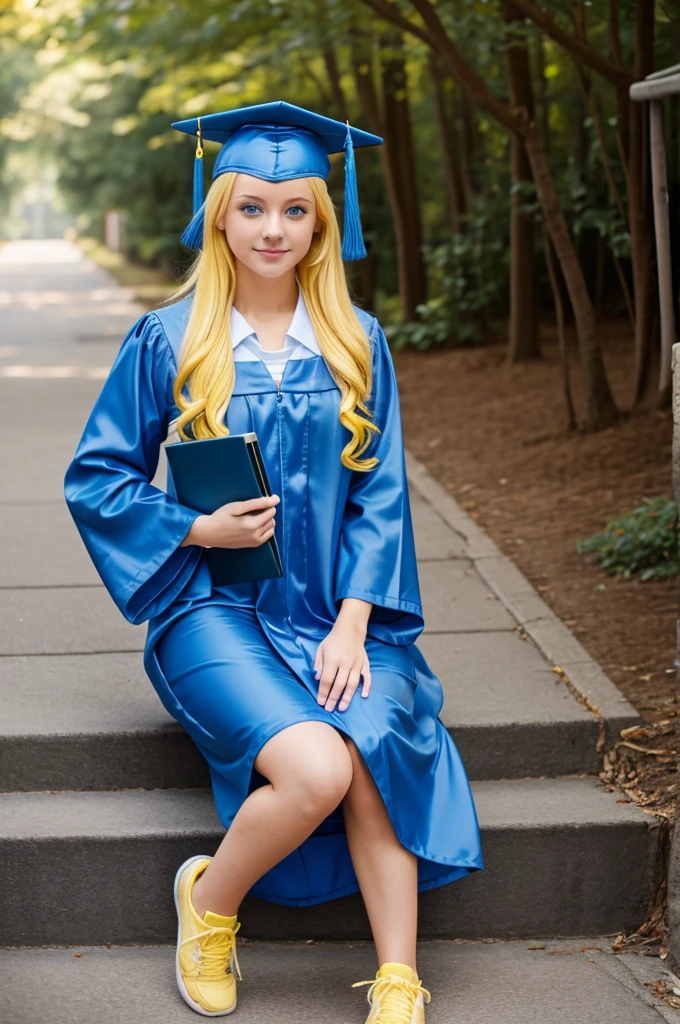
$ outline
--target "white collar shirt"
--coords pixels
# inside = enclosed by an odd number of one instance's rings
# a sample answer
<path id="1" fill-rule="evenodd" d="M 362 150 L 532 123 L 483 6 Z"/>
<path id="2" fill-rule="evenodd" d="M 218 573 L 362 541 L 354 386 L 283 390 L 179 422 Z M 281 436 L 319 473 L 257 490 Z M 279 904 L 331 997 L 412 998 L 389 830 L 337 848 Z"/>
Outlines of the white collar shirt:
<path id="1" fill-rule="evenodd" d="M 284 348 L 277 350 L 266 350 L 258 343 L 256 332 L 241 313 L 232 305 L 230 325 L 234 361 L 263 361 L 275 380 L 281 380 L 286 361 L 313 357 L 321 353 L 300 287 L 293 317 L 285 337 Z M 169 425 L 169 432 L 165 443 L 175 443 L 180 440 L 173 420 Z"/>
<path id="2" fill-rule="evenodd" d="M 321 352 L 301 290 L 299 288 L 298 299 L 293 317 L 286 334 L 284 348 L 274 351 L 291 359 L 309 358 L 321 354 Z M 263 350 L 257 339 L 256 332 L 240 312 L 232 305 L 230 325 L 232 346 L 235 361 L 251 361 L 263 358 L 261 354 Z"/>

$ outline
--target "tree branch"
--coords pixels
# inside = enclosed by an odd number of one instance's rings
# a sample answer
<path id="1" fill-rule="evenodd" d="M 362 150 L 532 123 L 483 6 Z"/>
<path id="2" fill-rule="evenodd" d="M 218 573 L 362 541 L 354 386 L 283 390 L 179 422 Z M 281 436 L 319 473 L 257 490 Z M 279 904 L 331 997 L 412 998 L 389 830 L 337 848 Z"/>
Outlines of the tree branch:
<path id="1" fill-rule="evenodd" d="M 387 21 L 399 27 L 403 30 L 410 33 L 423 41 L 432 48 L 436 49 L 435 43 L 428 33 L 419 26 L 408 19 L 402 14 L 392 0 L 361 0 L 364 4 L 374 10 L 374 12 L 381 16 Z"/>
<path id="2" fill-rule="evenodd" d="M 573 35 L 556 24 L 552 16 L 540 9 L 533 0 L 513 0 L 517 9 L 528 18 L 544 32 L 568 51 L 618 88 L 628 88 L 635 78 L 625 69 L 617 67 L 611 63 L 584 40 Z"/>
<path id="3" fill-rule="evenodd" d="M 608 0 L 609 16 L 609 28 L 614 61 L 617 68 L 623 67 L 620 32 L 619 0 Z"/>
<path id="4" fill-rule="evenodd" d="M 450 37 L 433 6 L 428 0 L 410 0 L 411 5 L 418 11 L 426 27 L 431 44 L 447 61 L 455 78 L 477 104 L 484 109 L 508 130 L 516 132 L 520 130 L 517 116 L 510 106 L 496 98 L 483 79 L 466 60 L 457 46 Z M 380 0 L 383 4 L 388 0 Z"/>

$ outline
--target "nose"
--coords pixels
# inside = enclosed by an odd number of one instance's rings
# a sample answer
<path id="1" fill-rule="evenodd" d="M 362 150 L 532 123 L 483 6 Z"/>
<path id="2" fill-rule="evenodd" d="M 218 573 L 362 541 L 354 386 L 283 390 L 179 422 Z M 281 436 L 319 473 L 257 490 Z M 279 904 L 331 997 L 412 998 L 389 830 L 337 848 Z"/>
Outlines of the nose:
<path id="1" fill-rule="evenodd" d="M 281 239 L 283 236 L 283 230 L 282 219 L 279 213 L 272 211 L 268 216 L 263 232 L 263 237 L 267 239 Z"/>

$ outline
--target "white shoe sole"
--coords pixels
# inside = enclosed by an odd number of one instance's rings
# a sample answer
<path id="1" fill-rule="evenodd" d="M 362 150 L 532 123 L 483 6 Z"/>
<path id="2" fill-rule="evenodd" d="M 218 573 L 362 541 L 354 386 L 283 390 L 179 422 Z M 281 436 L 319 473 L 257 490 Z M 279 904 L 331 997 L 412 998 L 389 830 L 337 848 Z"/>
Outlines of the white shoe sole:
<path id="1" fill-rule="evenodd" d="M 183 999 L 195 1012 L 210 1017 L 227 1015 L 233 1012 L 236 1007 L 237 1000 L 235 999 L 233 1004 L 229 1009 L 222 1011 L 208 1011 L 203 1008 L 190 997 L 181 976 L 179 958 L 179 946 L 181 935 L 181 929 L 178 899 L 178 888 L 180 875 L 189 865 L 205 859 L 205 855 L 199 855 L 184 862 L 177 871 L 174 884 L 174 898 L 178 921 L 178 932 L 176 956 L 175 960 L 177 985 Z"/>

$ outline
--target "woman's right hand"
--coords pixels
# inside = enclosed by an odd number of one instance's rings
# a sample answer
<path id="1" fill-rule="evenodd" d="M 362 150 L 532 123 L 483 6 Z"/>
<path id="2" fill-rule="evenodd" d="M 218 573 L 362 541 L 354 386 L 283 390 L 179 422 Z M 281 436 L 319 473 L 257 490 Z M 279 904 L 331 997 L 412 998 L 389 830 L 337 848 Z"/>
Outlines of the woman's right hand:
<path id="1" fill-rule="evenodd" d="M 228 502 L 209 515 L 200 515 L 194 521 L 181 546 L 193 544 L 205 547 L 240 548 L 259 547 L 272 537 L 275 531 L 275 508 L 280 500 L 279 495 L 270 495 L 244 501 Z"/>

